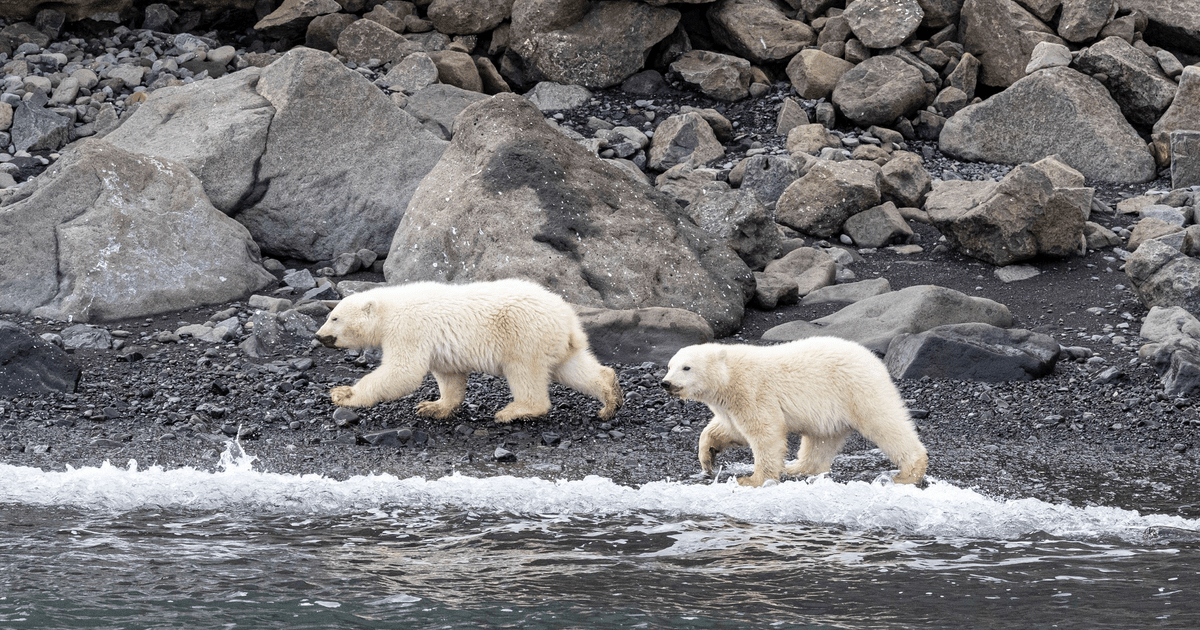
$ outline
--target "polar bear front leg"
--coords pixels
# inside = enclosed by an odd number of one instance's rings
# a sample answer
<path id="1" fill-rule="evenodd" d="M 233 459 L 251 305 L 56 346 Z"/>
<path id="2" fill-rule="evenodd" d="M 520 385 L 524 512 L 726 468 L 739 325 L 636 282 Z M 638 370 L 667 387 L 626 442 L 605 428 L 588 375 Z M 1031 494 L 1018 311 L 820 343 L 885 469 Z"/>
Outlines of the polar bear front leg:
<path id="1" fill-rule="evenodd" d="M 438 385 L 440 396 L 437 400 L 419 402 L 415 411 L 418 415 L 440 419 L 448 418 L 461 404 L 465 397 L 467 382 L 467 373 L 445 373 L 434 370 L 433 373 Z"/>
<path id="2" fill-rule="evenodd" d="M 365 376 L 352 386 L 341 386 L 333 388 L 330 393 L 332 402 L 337 405 L 351 407 L 369 407 L 381 401 L 397 399 L 410 394 L 418 388 L 424 379 L 425 367 L 415 367 L 411 364 L 391 362 L 385 357 L 384 362 L 375 370 Z"/>
<path id="3" fill-rule="evenodd" d="M 714 461 L 717 455 L 730 446 L 743 446 L 747 443 L 743 435 L 737 431 L 723 414 L 714 410 L 712 418 L 700 435 L 698 449 L 698 458 L 703 472 L 708 475 L 712 475 L 714 468 Z"/>
<path id="4" fill-rule="evenodd" d="M 782 473 L 787 446 L 787 428 L 782 414 L 768 414 L 754 418 L 741 418 L 734 415 L 733 425 L 744 435 L 753 455 L 754 463 L 754 471 L 752 475 L 738 478 L 738 484 L 755 487 L 761 486 L 768 479 L 778 481 Z"/>

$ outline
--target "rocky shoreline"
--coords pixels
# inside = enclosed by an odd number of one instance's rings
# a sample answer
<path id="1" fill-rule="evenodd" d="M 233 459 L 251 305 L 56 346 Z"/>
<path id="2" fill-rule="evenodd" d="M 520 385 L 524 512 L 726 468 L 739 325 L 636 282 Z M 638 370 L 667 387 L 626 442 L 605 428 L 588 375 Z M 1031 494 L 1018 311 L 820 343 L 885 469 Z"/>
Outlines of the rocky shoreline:
<path id="1" fill-rule="evenodd" d="M 883 282 L 890 293 L 930 284 L 998 305 L 1004 330 L 1028 332 L 1054 347 L 1047 376 L 989 383 L 920 376 L 897 381 L 930 452 L 929 477 L 1005 498 L 1031 497 L 1200 517 L 1198 461 L 1200 336 L 1192 269 L 1200 252 L 1188 124 L 1200 111 L 1200 76 L 1189 48 L 1164 49 L 1154 7 L 1088 15 L 1065 11 L 1005 25 L 1047 44 L 981 60 L 971 53 L 973 20 L 992 16 L 984 2 L 921 2 L 923 19 L 900 15 L 888 25 L 843 2 L 720 1 L 710 8 L 668 3 L 604 3 L 602 11 L 644 13 L 657 41 L 633 42 L 643 65 L 623 70 L 623 43 L 601 39 L 606 64 L 564 69 L 529 41 L 573 40 L 590 18 L 553 28 L 525 3 L 474 33 L 453 30 L 487 2 L 454 12 L 436 2 L 346 2 L 314 16 L 288 2 L 249 29 L 200 29 L 207 15 L 154 4 L 120 27 L 54 9 L 0 28 L 0 189 L 0 312 L 0 351 L 22 356 L 34 344 L 64 347 L 81 377 L 73 391 L 23 391 L 0 398 L 0 463 L 54 470 L 102 464 L 213 469 L 234 437 L 266 472 L 351 476 L 515 475 L 574 479 L 597 474 L 627 484 L 696 477 L 695 439 L 709 416 L 704 406 L 670 399 L 658 385 L 672 347 L 710 339 L 754 344 L 799 333 L 780 325 L 832 318 L 867 295 L 813 301 L 820 290 Z M 490 418 L 509 396 L 502 379 L 474 375 L 463 410 L 449 422 L 417 418 L 412 409 L 436 390 L 432 378 L 413 396 L 365 410 L 335 409 L 327 390 L 363 376 L 379 358 L 324 349 L 310 339 L 334 299 L 380 282 L 485 279 L 498 270 L 538 280 L 583 307 L 597 354 L 617 369 L 627 402 L 611 422 L 596 421 L 594 401 L 555 385 L 549 416 L 502 427 Z M 872 481 L 891 468 L 880 453 L 857 437 L 834 463 L 833 479 Z M 731 7 L 787 27 L 769 59 L 737 47 L 747 31 Z M 751 461 L 743 448 L 722 455 L 723 479 Z M 1041 146 L 1066 134 L 1124 144 L 1064 143 L 1061 152 Z M 1076 118 L 1052 120 L 1047 103 L 1069 103 Z"/>

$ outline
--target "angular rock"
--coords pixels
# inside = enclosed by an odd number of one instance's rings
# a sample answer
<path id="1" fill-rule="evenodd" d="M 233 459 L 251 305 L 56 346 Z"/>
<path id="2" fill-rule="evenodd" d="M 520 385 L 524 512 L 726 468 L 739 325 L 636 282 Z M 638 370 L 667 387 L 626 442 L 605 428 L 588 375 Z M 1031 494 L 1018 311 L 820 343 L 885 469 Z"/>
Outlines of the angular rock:
<path id="1" fill-rule="evenodd" d="M 778 275 L 773 275 L 760 272 L 754 272 L 755 282 L 755 291 L 754 304 L 759 308 L 766 310 L 774 310 L 777 306 L 797 303 L 799 299 L 798 285 L 795 278 Z"/>
<path id="2" fill-rule="evenodd" d="M 786 279 L 797 288 L 797 295 L 804 296 L 813 291 L 833 284 L 836 278 L 837 264 L 829 255 L 820 249 L 805 247 L 800 247 L 789 252 L 783 257 L 768 264 L 763 273 L 768 276 L 778 279 Z"/>
<path id="3" fill-rule="evenodd" d="M 454 50 L 441 50 L 428 53 L 438 70 L 439 82 L 473 92 L 483 93 L 483 84 L 474 60 L 469 54 Z"/>
<path id="4" fill-rule="evenodd" d="M 963 323 L 936 327 L 921 333 L 899 335 L 890 342 L 884 361 L 894 379 L 916 379 L 925 376 L 933 378 L 990 382 L 1023 381 L 1033 380 L 1052 373 L 1061 353 L 1061 346 L 1050 336 L 1025 330 L 1001 328 L 983 323 Z"/>
<path id="5" fill-rule="evenodd" d="M 393 232 L 421 179 L 432 169 L 447 144 L 424 130 L 415 118 L 396 107 L 379 89 L 327 53 L 297 47 L 263 70 L 255 90 L 275 108 L 264 152 L 258 164 L 255 187 L 235 218 L 249 229 L 264 251 L 275 257 L 326 260 L 364 248 L 385 254 Z M 339 147 L 335 152 L 313 150 L 320 147 Z M 352 102 L 354 117 L 343 115 Z"/>
<path id="6" fill-rule="evenodd" d="M 781 249 L 781 238 L 772 213 L 749 191 L 735 191 L 717 188 L 704 187 L 696 202 L 688 205 L 684 211 L 696 224 L 714 236 L 723 239 L 751 269 L 760 269 L 779 256 Z"/>
<path id="7" fill-rule="evenodd" d="M 80 366 L 61 348 L 36 336 L 15 323 L 0 320 L 0 397 L 6 398 L 24 395 L 57 392 L 75 392 L 82 373 Z"/>
<path id="8" fill-rule="evenodd" d="M 670 116 L 659 125 L 651 142 L 648 157 L 648 166 L 653 169 L 663 171 L 679 164 L 688 163 L 698 167 L 708 162 L 724 156 L 724 148 L 717 139 L 711 128 L 701 115 L 694 112 Z"/>
<path id="9" fill-rule="evenodd" d="M 337 13 L 341 10 L 341 6 L 334 0 L 284 0 L 277 8 L 254 25 L 254 29 L 274 38 L 293 38 L 305 32 L 313 19 L 321 15 Z"/>
<path id="10" fill-rule="evenodd" d="M 1172 188 L 1179 189 L 1194 186 L 1200 186 L 1200 130 L 1177 130 L 1170 133 L 1171 151 L 1171 172 Z"/>
<path id="11" fill-rule="evenodd" d="M 829 303 L 853 303 L 892 291 L 890 283 L 885 277 L 834 285 L 821 288 L 807 294 L 800 302 L 804 305 L 811 305 Z"/>
<path id="12" fill-rule="evenodd" d="M 524 2 L 514 5 L 511 49 L 545 80 L 594 88 L 611 87 L 644 68 L 651 48 L 671 34 L 679 21 L 680 13 L 674 9 L 655 7 L 636 2 L 621 1 L 599 3 L 592 6 L 578 2 L 556 3 L 531 2 L 529 7 L 519 10 Z M 560 3 L 566 7 L 548 6 Z"/>
<path id="13" fill-rule="evenodd" d="M 1167 134 L 1178 129 L 1193 130 L 1200 125 L 1196 121 L 1200 120 L 1200 66 L 1194 65 L 1186 67 L 1179 77 L 1178 88 L 1175 97 L 1170 106 L 1163 115 L 1154 125 L 1152 130 L 1156 138 L 1160 134 Z"/>
<path id="14" fill-rule="evenodd" d="M 1115 37 L 1110 37 L 1089 47 L 1081 53 L 1075 63 L 1078 69 L 1089 74 L 1105 74 L 1108 78 L 1106 86 L 1128 120 L 1137 125 L 1150 126 L 1160 119 L 1175 98 L 1177 85 L 1163 73 L 1157 63 L 1122 39 Z"/>
<path id="15" fill-rule="evenodd" d="M 719 337 L 731 333 L 740 323 L 744 305 L 753 293 L 751 272 L 732 250 L 682 216 L 673 200 L 653 189 L 637 183 L 545 123 L 542 113 L 520 95 L 501 94 L 466 108 L 458 118 L 454 140 L 414 196 L 397 231 L 383 269 L 389 284 L 427 280 L 462 282 L 520 276 L 534 280 L 575 304 L 621 310 L 651 306 L 683 308 L 703 316 Z"/>
<path id="16" fill-rule="evenodd" d="M 966 107 L 947 121 L 939 137 L 940 150 L 956 159 L 1004 163 L 1032 162 L 1053 154 L 1088 178 L 1107 182 L 1130 183 L 1150 181 L 1158 175 L 1154 158 L 1102 85 L 1089 77 L 1069 68 L 1048 68 L 1022 79 L 1006 90 L 983 102 Z"/>
<path id="17" fill-rule="evenodd" d="M 397 63 L 410 54 L 425 51 L 421 45 L 372 20 L 360 19 L 344 27 L 338 35 L 337 42 L 337 51 L 349 60 L 358 63 L 364 63 L 371 59 L 378 59 L 386 63 Z M 297 52 L 294 48 L 291 53 Z"/>
<path id="18" fill-rule="evenodd" d="M 900 45 L 910 37 L 921 24 L 924 18 L 924 11 L 917 0 L 854 0 L 848 4 L 843 14 L 855 36 L 869 48 L 878 49 L 892 48 Z"/>
<path id="19" fill-rule="evenodd" d="M 1060 44 L 1064 43 L 1049 27 L 1012 0 L 965 0 L 961 11 L 959 31 L 964 48 L 981 62 L 980 81 L 986 85 L 1003 88 L 1014 84 L 1025 76 L 1024 68 L 1029 64 L 1033 51 L 1038 43 L 1047 41 Z"/>
<path id="20" fill-rule="evenodd" d="M 1065 45 L 1047 41 L 1042 41 L 1035 46 L 1030 59 L 1024 70 L 1025 74 L 1029 74 L 1045 68 L 1069 66 L 1073 61 L 1070 49 Z"/>
<path id="21" fill-rule="evenodd" d="M 63 347 L 69 350 L 87 349 L 100 350 L 107 350 L 111 348 L 113 338 L 110 332 L 106 329 L 84 324 L 75 324 L 64 329 L 61 334 Z"/>
<path id="22" fill-rule="evenodd" d="M 1004 328 L 1012 327 L 1012 315 L 1004 305 L 985 298 L 971 297 L 954 290 L 933 285 L 918 285 L 868 298 L 850 305 L 828 316 L 809 322 L 800 320 L 783 324 L 767 331 L 761 338 L 765 341 L 787 341 L 814 336 L 831 335 L 855 341 L 882 355 L 894 337 L 906 333 L 919 333 L 942 325 L 978 322 Z"/>
<path id="23" fill-rule="evenodd" d="M 261 267 L 258 248 L 245 228 L 211 206 L 198 181 L 183 165 L 168 160 L 129 153 L 93 139 L 68 152 L 3 207 L 0 222 L 0 310 L 82 322 L 131 318 L 236 300 L 274 281 L 274 277 Z"/>
<path id="24" fill-rule="evenodd" d="M 39 95 L 32 99 L 18 101 L 13 112 L 12 124 L 9 130 L 13 144 L 18 151 L 57 150 L 66 144 L 73 124 L 70 119 L 42 106 L 48 101 L 46 95 Z"/>
<path id="25" fill-rule="evenodd" d="M 248 355 L 255 358 L 260 358 L 283 353 L 295 353 L 297 349 L 307 347 L 311 342 L 320 324 L 314 318 L 294 310 L 287 310 L 278 313 L 260 312 L 255 314 L 252 319 L 252 334 L 240 344 L 241 349 Z"/>
<path id="26" fill-rule="evenodd" d="M 1170 43 L 1172 47 L 1196 55 L 1200 54 L 1200 13 L 1195 0 L 1178 0 L 1174 1 L 1152 0 L 1120 0 L 1119 4 L 1123 10 L 1136 11 L 1146 17 L 1148 22 L 1145 32 L 1146 41 Z"/>
<path id="27" fill-rule="evenodd" d="M 838 81 L 832 93 L 832 101 L 839 109 L 842 115 L 858 126 L 890 125 L 900 116 L 908 117 L 926 104 L 927 93 L 921 72 L 897 57 L 886 55 L 870 58 L 844 73 Z"/>
<path id="28" fill-rule="evenodd" d="M 816 40 L 816 33 L 803 21 L 788 19 L 775 0 L 718 0 L 708 11 L 707 16 L 714 38 L 737 55 L 757 64 L 781 61 L 790 58 L 803 48 Z"/>
<path id="29" fill-rule="evenodd" d="M 543 112 L 548 112 L 573 109 L 584 105 L 591 99 L 592 95 L 590 91 L 580 86 L 572 85 L 566 85 L 550 82 L 539 82 L 535 87 L 524 95 Z"/>
<path id="30" fill-rule="evenodd" d="M 746 159 L 741 163 L 741 179 L 739 189 L 752 192 L 767 208 L 775 209 L 777 201 L 787 187 L 805 174 L 806 163 L 784 156 L 755 155 Z"/>
<path id="31" fill-rule="evenodd" d="M 978 76 L 981 65 L 978 59 L 970 53 L 964 53 L 954 69 L 946 79 L 946 85 L 960 90 L 970 99 L 974 98 L 978 80 Z"/>
<path id="32" fill-rule="evenodd" d="M 842 148 L 841 139 L 820 123 L 798 125 L 789 131 L 785 145 L 790 153 L 816 155 L 826 148 Z"/>
<path id="33" fill-rule="evenodd" d="M 1148 307 L 1164 307 L 1179 306 L 1193 313 L 1200 313 L 1200 260 L 1186 256 L 1178 250 L 1158 240 L 1148 240 L 1140 245 L 1126 260 L 1125 271 L 1141 301 Z"/>
<path id="34" fill-rule="evenodd" d="M 314 18 L 307 26 L 304 44 L 307 47 L 330 52 L 337 48 L 338 38 L 345 28 L 358 19 L 356 16 L 343 13 L 332 13 Z"/>
<path id="35" fill-rule="evenodd" d="M 466 90 L 450 85 L 438 83 L 425 87 L 410 96 L 403 110 L 419 121 L 428 132 L 448 141 L 452 137 L 454 122 L 458 114 L 469 105 L 489 99 L 487 95 L 474 91 Z"/>
<path id="36" fill-rule="evenodd" d="M 801 125 L 805 125 L 810 123 L 809 117 L 806 111 L 792 98 L 785 98 L 779 112 L 777 119 L 776 134 L 785 136 L 794 128 Z"/>
<path id="37" fill-rule="evenodd" d="M 752 79 L 751 64 L 743 58 L 700 50 L 694 50 L 684 54 L 670 65 L 671 70 L 679 75 L 680 79 L 709 96 L 721 100 L 734 101 L 749 97 L 749 89 Z"/>
<path id="38" fill-rule="evenodd" d="M 424 52 L 410 54 L 390 69 L 378 82 L 385 87 L 411 95 L 433 84 L 438 83 L 438 68 L 431 57 Z"/>
<path id="39" fill-rule="evenodd" d="M 841 162 L 818 161 L 805 175 L 787 187 L 776 204 L 776 221 L 803 233 L 824 238 L 832 238 L 841 233 L 843 224 L 850 216 L 879 204 L 881 200 L 880 184 L 881 172 L 876 164 L 861 161 Z"/>
<path id="40" fill-rule="evenodd" d="M 1080 43 L 1094 39 L 1112 18 L 1117 10 L 1116 3 L 1112 0 L 1063 0 L 1057 32 L 1065 40 L 1074 43 Z"/>
<path id="41" fill-rule="evenodd" d="M 713 331 L 703 318 L 692 312 L 683 309 L 655 307 L 619 310 L 574 306 L 588 338 L 593 352 L 601 363 L 637 364 L 649 362 L 665 365 L 680 348 L 690 345 L 708 343 L 714 339 Z"/>
<path id="42" fill-rule="evenodd" d="M 856 246 L 866 248 L 878 248 L 890 244 L 907 242 L 913 232 L 895 205 L 890 201 L 849 217 L 843 227 L 844 233 L 851 238 Z"/>
<path id="43" fill-rule="evenodd" d="M 921 207 L 926 197 L 932 188 L 932 179 L 919 155 L 905 151 L 894 152 L 891 159 L 881 168 L 881 191 L 882 199 L 893 202 L 900 207 Z"/>
<path id="44" fill-rule="evenodd" d="M 438 32 L 457 35 L 483 33 L 491 30 L 510 17 L 514 0 L 433 0 L 427 7 L 428 18 Z"/>

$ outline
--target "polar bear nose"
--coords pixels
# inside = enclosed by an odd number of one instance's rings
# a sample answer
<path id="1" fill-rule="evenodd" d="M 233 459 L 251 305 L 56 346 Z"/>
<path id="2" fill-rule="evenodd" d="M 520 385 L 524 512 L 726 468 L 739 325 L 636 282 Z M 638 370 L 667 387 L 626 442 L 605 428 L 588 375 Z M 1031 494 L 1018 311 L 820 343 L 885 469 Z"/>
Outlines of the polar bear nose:
<path id="1" fill-rule="evenodd" d="M 336 347 L 337 336 L 333 335 L 316 335 L 316 339 L 323 345 L 326 347 L 332 348 Z"/>
<path id="2" fill-rule="evenodd" d="M 669 393 L 674 394 L 679 390 L 678 386 L 666 380 L 661 381 L 661 386 Z"/>

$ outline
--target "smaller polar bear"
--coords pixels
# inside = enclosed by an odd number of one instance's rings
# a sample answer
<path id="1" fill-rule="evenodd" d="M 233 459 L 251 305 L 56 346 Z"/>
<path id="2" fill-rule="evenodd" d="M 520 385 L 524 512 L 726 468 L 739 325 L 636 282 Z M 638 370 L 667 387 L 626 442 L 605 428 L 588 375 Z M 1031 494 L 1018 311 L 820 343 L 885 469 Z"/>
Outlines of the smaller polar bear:
<path id="1" fill-rule="evenodd" d="M 853 430 L 875 443 L 900 469 L 896 483 L 917 483 L 924 477 L 928 456 L 886 367 L 872 352 L 857 343 L 833 337 L 815 337 L 772 346 L 704 344 L 684 347 L 673 356 L 662 384 L 667 391 L 683 399 L 704 402 L 714 414 L 699 438 L 699 460 L 704 472 L 712 474 L 714 456 L 729 446 L 750 446 L 754 460 L 754 474 L 737 479 L 743 485 L 760 486 L 768 479 L 778 480 L 782 472 L 795 476 L 825 473 Z M 789 432 L 802 434 L 796 461 L 784 466 Z"/>
<path id="2" fill-rule="evenodd" d="M 324 346 L 354 349 L 383 348 L 381 366 L 351 386 L 333 387 L 330 399 L 339 406 L 363 407 L 408 395 L 419 387 L 427 373 L 432 372 L 439 386 L 440 399 L 418 403 L 417 414 L 439 418 L 449 417 L 464 399 L 469 372 L 485 372 L 506 377 L 514 400 L 494 415 L 497 422 L 506 423 L 519 418 L 541 416 L 551 410 L 548 390 L 550 379 L 603 401 L 599 418 L 610 419 L 624 401 L 614 370 L 600 364 L 591 352 L 587 338 L 572 307 L 556 295 L 531 282 L 515 279 L 457 285 L 428 282 L 382 287 L 350 295 L 339 302 L 315 336 Z"/>

